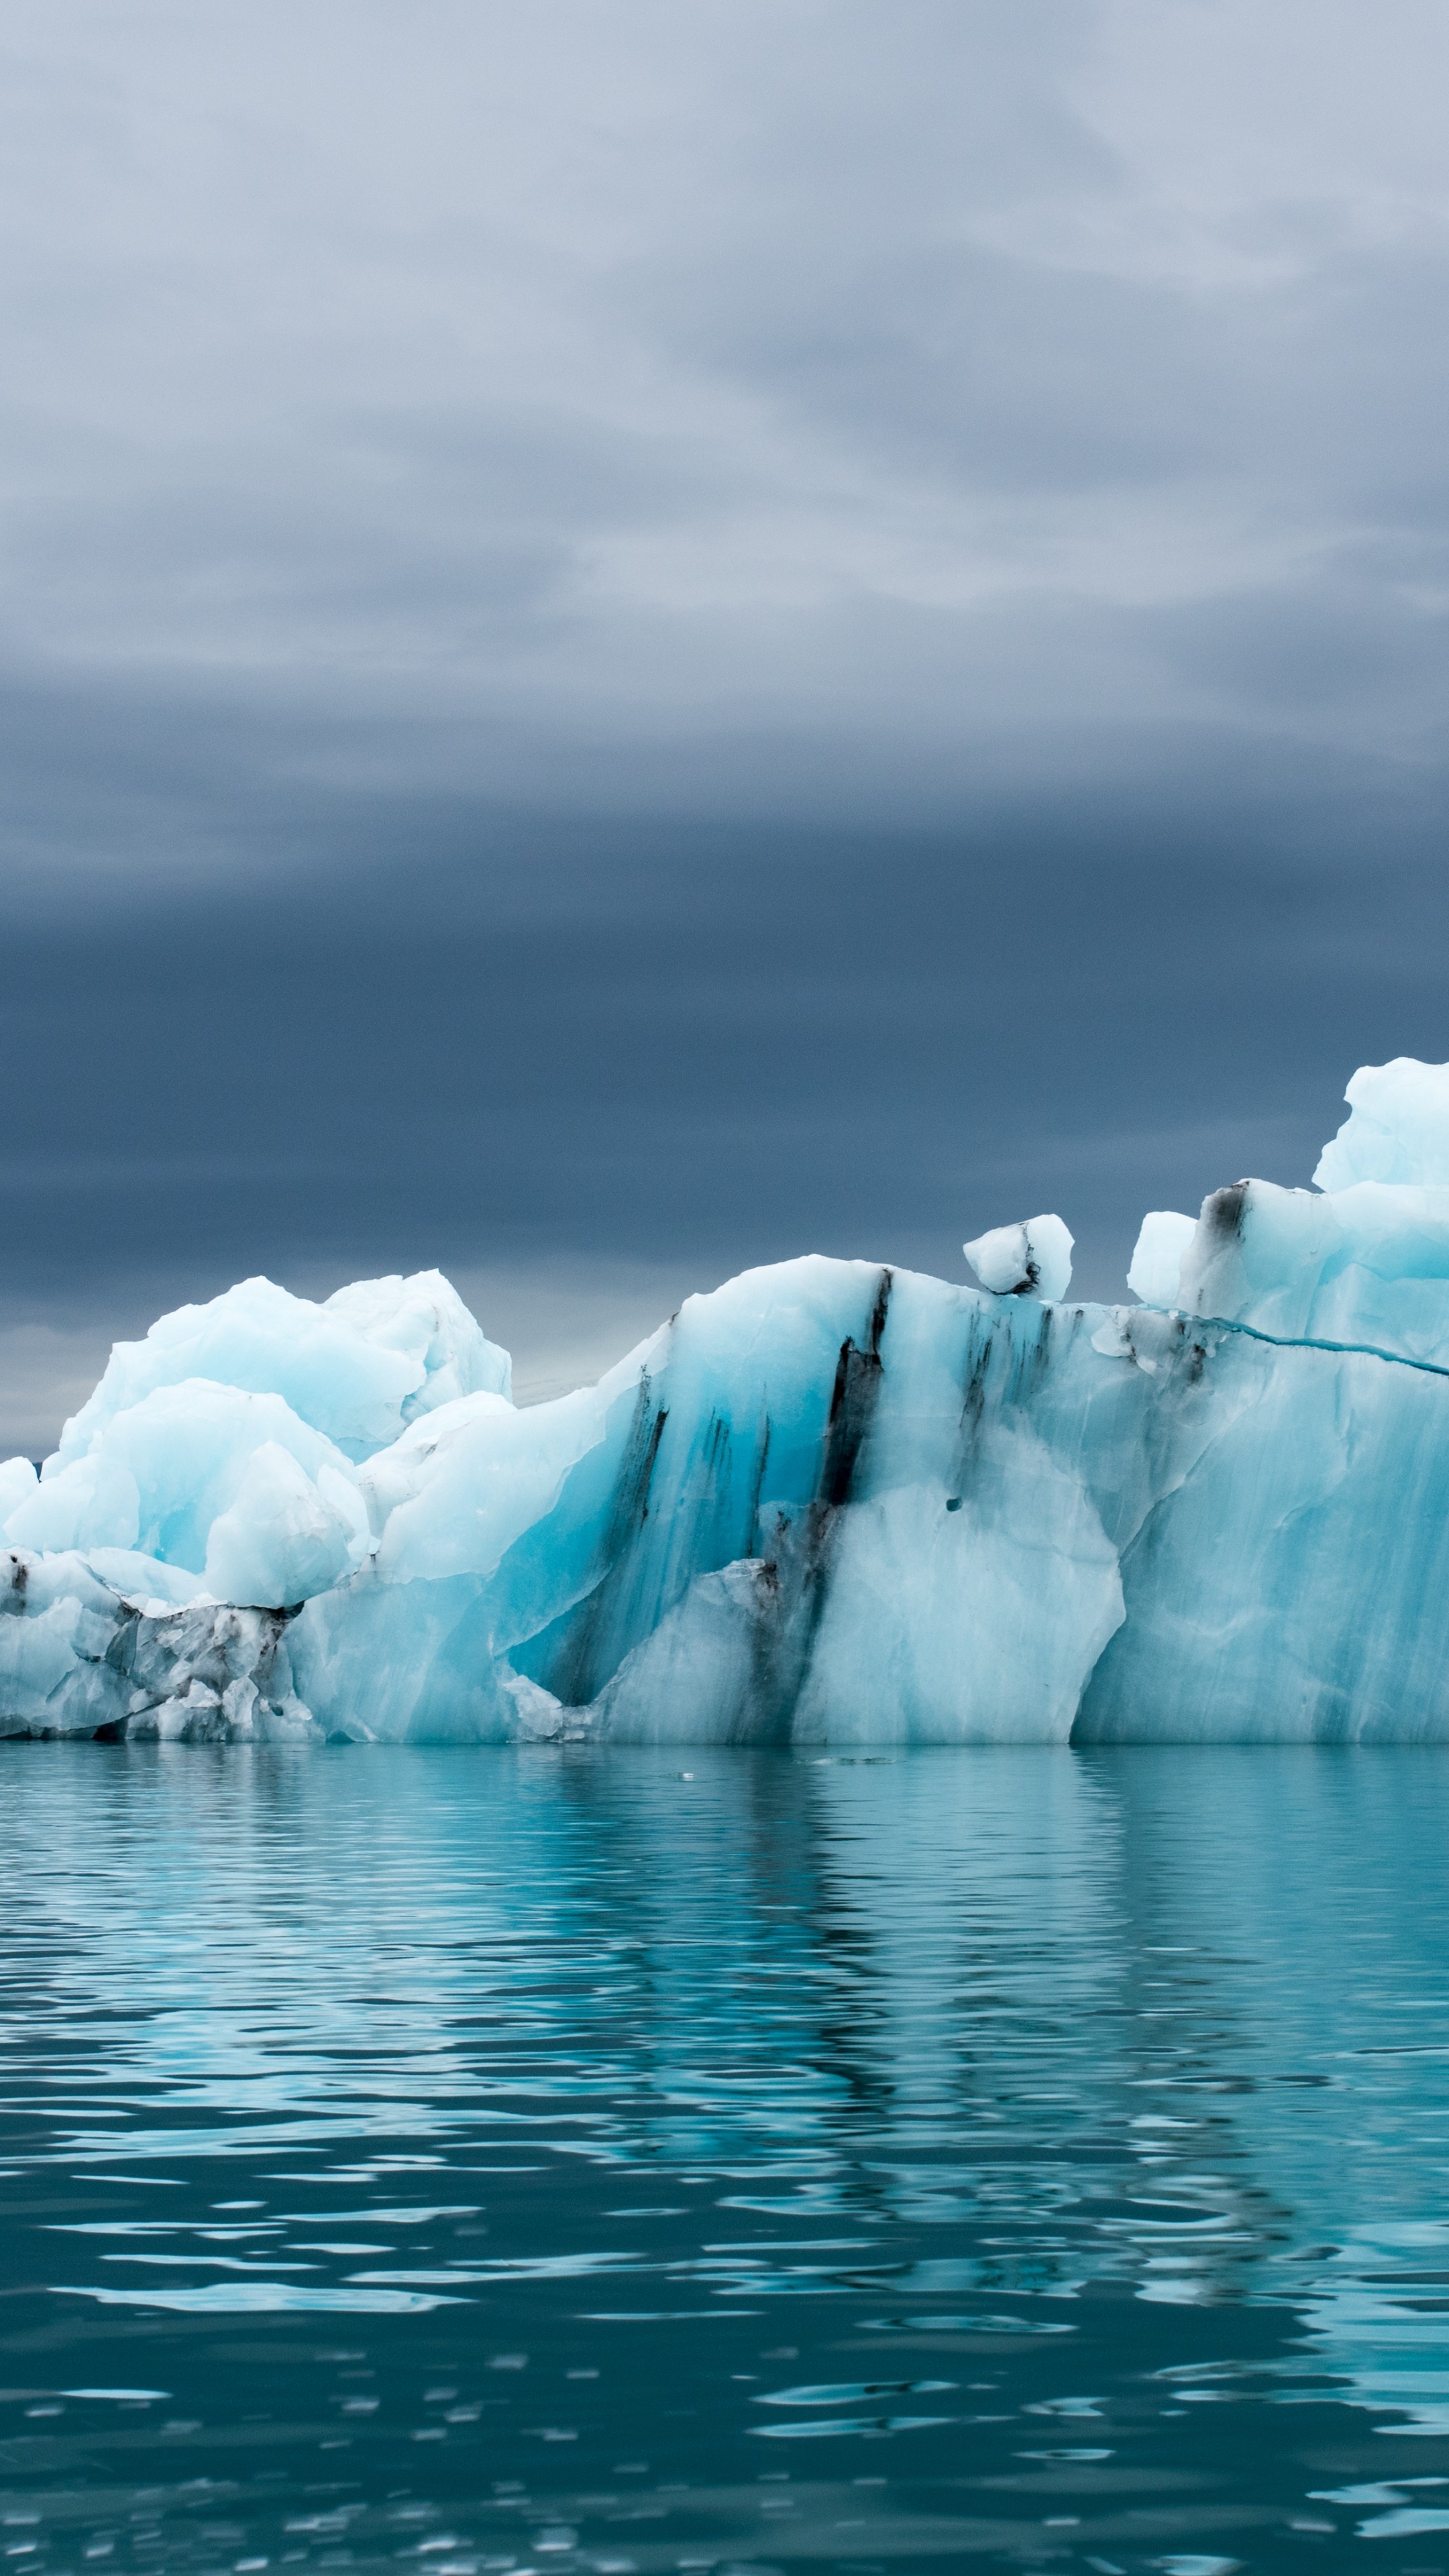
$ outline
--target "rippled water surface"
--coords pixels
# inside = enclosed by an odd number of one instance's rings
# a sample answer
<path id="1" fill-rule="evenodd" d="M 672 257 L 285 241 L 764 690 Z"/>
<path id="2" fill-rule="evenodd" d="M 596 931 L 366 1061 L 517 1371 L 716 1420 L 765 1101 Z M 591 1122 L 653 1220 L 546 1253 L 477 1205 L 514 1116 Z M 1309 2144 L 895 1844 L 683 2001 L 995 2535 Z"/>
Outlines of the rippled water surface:
<path id="1" fill-rule="evenodd" d="M 1263 1750 L 933 1753 L 849 1760 L 786 1754 L 340 1749 L 308 1754 L 41 1745 L 4 1748 L 0 1957 L 4 2049 L 0 2571 L 431 2569 L 432 2576 L 829 2568 L 848 2576 L 969 2564 L 1180 2571 L 1327 2566 L 1449 2570 L 1449 1758 L 1436 1753 Z"/>

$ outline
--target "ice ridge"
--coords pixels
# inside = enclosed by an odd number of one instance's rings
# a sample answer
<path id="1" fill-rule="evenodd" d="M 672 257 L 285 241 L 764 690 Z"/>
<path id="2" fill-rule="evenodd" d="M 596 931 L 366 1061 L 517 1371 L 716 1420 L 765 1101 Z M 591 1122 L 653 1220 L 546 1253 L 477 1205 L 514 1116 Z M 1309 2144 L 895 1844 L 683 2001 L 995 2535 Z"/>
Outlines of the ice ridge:
<path id="1" fill-rule="evenodd" d="M 1449 1376 L 1449 1364 L 1419 1358 L 1364 1342 L 1342 1342 L 1314 1336 L 1291 1336 L 1270 1333 L 1258 1326 L 1241 1320 L 1226 1317 L 1204 1316 L 1201 1320 L 1222 1331 L 1241 1333 L 1280 1349 L 1307 1349 L 1370 1357 L 1392 1366 L 1416 1369 L 1435 1376 Z"/>
<path id="2" fill-rule="evenodd" d="M 840 1743 L 1449 1739 L 1449 1069 L 1401 1061 L 1354 1075 L 1349 1116 L 1307 1191 L 1251 1180 L 1211 1194 L 1196 1219 L 1161 1210 L 1146 1218 L 1129 1277 L 1138 1305 L 1067 1303 L 1072 1238 L 1055 1216 L 988 1228 L 969 1246 L 981 1287 L 817 1255 L 746 1273 L 686 1305 L 596 1385 L 529 1409 L 511 1403 L 507 1363 L 438 1273 L 354 1285 L 319 1306 L 255 1279 L 123 1346 L 39 1477 L 25 1459 L 0 1466 L 0 1734 L 226 1742 L 368 1740 Z"/>

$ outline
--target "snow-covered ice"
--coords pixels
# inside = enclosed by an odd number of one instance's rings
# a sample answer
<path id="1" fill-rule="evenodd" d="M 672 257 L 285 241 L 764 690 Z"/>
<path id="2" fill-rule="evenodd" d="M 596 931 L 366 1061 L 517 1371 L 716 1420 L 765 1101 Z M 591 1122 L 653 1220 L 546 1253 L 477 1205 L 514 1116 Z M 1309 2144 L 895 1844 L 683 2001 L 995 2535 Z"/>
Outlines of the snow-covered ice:
<path id="1" fill-rule="evenodd" d="M 354 1285 L 319 1306 L 255 1279 L 123 1346 L 39 1477 L 24 1459 L 0 1467 L 0 1731 L 219 1740 L 391 1739 L 844 1742 L 1449 1737 L 1449 1068 L 1400 1062 L 1354 1076 L 1348 1119 L 1306 1191 L 1250 1180 L 1211 1194 L 1198 1218 L 1157 1210 L 1146 1219 L 1129 1275 L 1137 1306 L 1066 1304 L 1072 1239 L 1057 1216 L 994 1229 L 966 1246 L 982 1288 L 817 1255 L 745 1274 L 683 1309 L 596 1385 L 527 1410 L 511 1404 L 507 1364 L 438 1273 Z"/>

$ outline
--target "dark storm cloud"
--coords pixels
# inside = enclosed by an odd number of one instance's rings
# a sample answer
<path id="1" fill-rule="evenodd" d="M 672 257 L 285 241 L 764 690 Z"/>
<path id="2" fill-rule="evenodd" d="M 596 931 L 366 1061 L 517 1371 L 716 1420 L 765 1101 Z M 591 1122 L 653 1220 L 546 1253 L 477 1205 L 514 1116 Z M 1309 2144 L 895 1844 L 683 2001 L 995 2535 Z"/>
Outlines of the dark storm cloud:
<path id="1" fill-rule="evenodd" d="M 621 1283 L 611 1314 L 806 1242 L 958 1266 L 964 1232 L 1056 1204 L 1080 1236 L 1082 1285 L 1118 1288 L 1138 1214 L 1253 1167 L 1305 1179 L 1355 1061 L 1449 1050 L 1442 1002 L 1449 172 L 1440 119 L 1449 30 L 1426 0 L 1378 17 L 1305 0 L 1036 0 L 1032 8 L 805 0 L 507 10 L 474 0 L 110 8 L 19 0 L 0 61 L 0 314 L 9 360 L 0 412 L 0 852 L 6 928 L 0 1038 L 11 1117 L 0 1169 L 15 1422 L 37 1419 L 38 1334 L 106 1311 L 132 1328 L 158 1303 L 262 1266 L 298 1281 L 441 1259 L 519 1309 L 561 1313 L 558 1264 Z"/>

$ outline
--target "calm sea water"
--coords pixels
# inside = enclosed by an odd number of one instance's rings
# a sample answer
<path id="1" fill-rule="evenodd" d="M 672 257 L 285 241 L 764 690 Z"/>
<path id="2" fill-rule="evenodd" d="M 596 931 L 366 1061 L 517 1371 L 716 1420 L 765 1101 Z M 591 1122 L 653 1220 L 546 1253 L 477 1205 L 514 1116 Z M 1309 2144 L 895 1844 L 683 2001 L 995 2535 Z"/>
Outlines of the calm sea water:
<path id="1" fill-rule="evenodd" d="M 0 1772 L 0 2004 L 5 2042 L 0 2297 L 0 2573 L 403 2569 L 439 2576 L 825 2568 L 845 2576 L 969 2565 L 1111 2569 L 1449 2568 L 1449 1756 L 1260 1750 L 933 1753 L 850 1760 L 784 1754 L 340 1749 L 314 1753 L 7 1746 Z"/>

